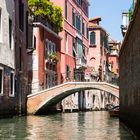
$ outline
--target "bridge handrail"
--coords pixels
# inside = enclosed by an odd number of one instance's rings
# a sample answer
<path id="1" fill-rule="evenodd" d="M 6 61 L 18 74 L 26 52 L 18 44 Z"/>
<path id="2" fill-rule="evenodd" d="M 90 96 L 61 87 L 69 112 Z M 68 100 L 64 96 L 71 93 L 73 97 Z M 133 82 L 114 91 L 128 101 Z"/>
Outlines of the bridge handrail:
<path id="1" fill-rule="evenodd" d="M 39 81 L 32 82 L 31 84 L 28 84 L 28 95 L 34 93 L 40 92 L 40 91 L 48 89 L 59 86 L 60 85 L 62 85 L 66 83 L 70 82 L 72 82 L 70 83 L 75 82 L 73 83 L 78 82 L 76 83 L 81 82 L 86 82 L 84 83 L 92 82 L 96 82 L 94 83 L 101 82 L 105 82 L 112 85 L 111 86 L 114 84 L 114 86 L 118 87 L 117 86 L 116 82 L 117 83 L 118 82 L 108 81 L 102 81 L 97 78 L 99 77 L 93 77 L 95 78 L 90 81 L 86 79 L 85 78 L 85 73 L 78 72 L 74 73 L 72 72 L 74 71 L 68 71 L 70 72 L 61 74 L 61 78 L 58 82 L 58 79 L 56 78 L 58 78 L 56 74 L 54 77 L 55 80 L 51 83 L 51 85 L 48 84 L 48 85 L 40 83 Z M 33 92 L 30 92 L 31 91 Z"/>

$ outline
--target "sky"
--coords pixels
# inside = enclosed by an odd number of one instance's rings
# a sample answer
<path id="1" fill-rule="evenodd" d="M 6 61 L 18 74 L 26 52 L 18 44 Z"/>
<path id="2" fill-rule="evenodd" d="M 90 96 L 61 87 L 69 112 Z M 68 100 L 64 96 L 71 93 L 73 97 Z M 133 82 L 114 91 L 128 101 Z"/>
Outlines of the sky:
<path id="1" fill-rule="evenodd" d="M 121 29 L 120 27 L 122 23 L 122 12 L 128 10 L 130 8 L 131 4 L 131 0 L 89 0 L 90 4 L 89 11 L 89 18 L 93 18 L 99 16 L 102 18 L 102 22 L 101 20 L 100 24 L 109 34 L 111 39 L 115 40 L 122 41 L 122 37 L 123 38 L 121 33 Z"/>

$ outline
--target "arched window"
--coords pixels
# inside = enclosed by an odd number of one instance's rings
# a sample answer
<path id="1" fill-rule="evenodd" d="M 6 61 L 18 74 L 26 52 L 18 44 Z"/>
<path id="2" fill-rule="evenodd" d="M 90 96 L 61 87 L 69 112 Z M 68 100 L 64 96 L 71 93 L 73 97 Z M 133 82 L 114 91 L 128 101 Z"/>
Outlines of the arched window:
<path id="1" fill-rule="evenodd" d="M 96 42 L 96 39 L 95 41 L 96 35 L 94 31 L 90 33 L 90 42 L 91 46 L 93 43 L 95 46 Z"/>

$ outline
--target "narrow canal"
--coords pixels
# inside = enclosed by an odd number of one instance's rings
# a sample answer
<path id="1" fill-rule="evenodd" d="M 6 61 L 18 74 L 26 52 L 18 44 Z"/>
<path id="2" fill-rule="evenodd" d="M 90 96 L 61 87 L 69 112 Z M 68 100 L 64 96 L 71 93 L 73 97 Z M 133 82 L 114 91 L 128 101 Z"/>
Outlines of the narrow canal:
<path id="1" fill-rule="evenodd" d="M 33 116 L 23 117 L 11 119 L 1 119 L 0 122 L 0 140 L 134 140 L 134 137 L 129 134 L 119 123 L 119 122 L 118 118 L 110 118 L 108 112 L 87 112 L 83 113 L 78 113 L 58 114 L 46 116 Z"/>

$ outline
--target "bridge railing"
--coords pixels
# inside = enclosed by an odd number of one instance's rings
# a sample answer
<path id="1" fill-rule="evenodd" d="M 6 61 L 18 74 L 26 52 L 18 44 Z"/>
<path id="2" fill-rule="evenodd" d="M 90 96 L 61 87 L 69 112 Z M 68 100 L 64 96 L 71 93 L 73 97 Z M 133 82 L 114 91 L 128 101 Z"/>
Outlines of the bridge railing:
<path id="1" fill-rule="evenodd" d="M 39 81 L 32 82 L 32 83 L 28 85 L 29 93 L 33 93 L 38 92 L 42 90 L 48 89 L 55 86 L 68 82 L 105 82 L 110 83 L 116 85 L 118 85 L 118 79 L 114 79 L 109 81 L 105 80 L 104 81 L 100 79 L 98 75 L 87 78 L 84 72 L 79 72 L 81 71 L 76 72 L 70 71 L 66 73 L 62 73 L 60 77 L 58 79 L 58 75 L 54 75 L 51 77 L 47 78 L 47 80 L 46 81 L 42 83 Z"/>

